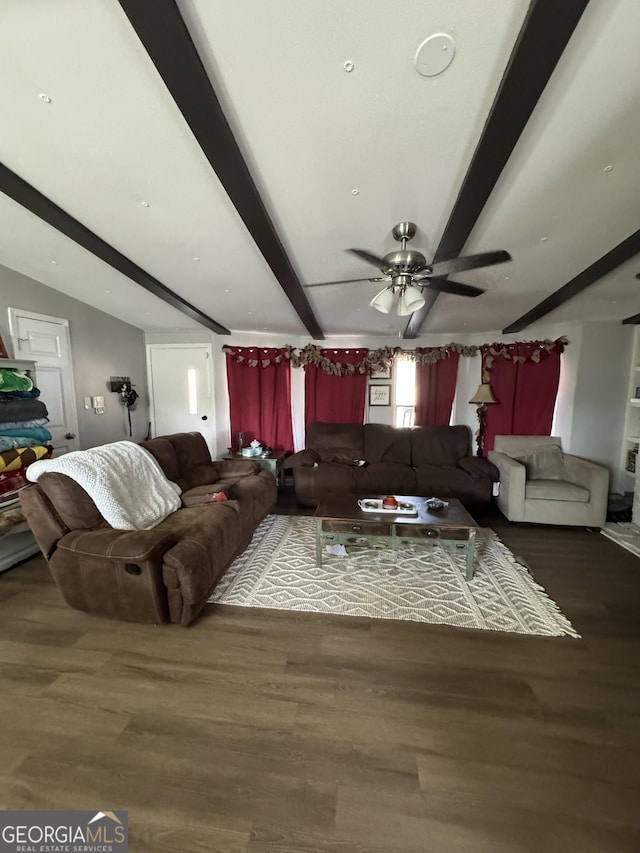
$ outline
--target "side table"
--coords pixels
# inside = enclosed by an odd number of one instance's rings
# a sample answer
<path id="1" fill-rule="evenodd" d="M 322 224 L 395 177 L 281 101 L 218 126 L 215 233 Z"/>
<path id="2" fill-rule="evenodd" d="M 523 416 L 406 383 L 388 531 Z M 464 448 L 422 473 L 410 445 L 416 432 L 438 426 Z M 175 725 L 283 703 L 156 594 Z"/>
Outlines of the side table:
<path id="1" fill-rule="evenodd" d="M 257 461 L 263 470 L 270 471 L 275 477 L 279 487 L 283 485 L 284 481 L 284 476 L 283 463 L 287 453 L 283 451 L 276 451 L 268 456 L 258 456 L 248 457 L 236 452 L 228 453 L 220 457 L 224 460 L 232 460 Z"/>

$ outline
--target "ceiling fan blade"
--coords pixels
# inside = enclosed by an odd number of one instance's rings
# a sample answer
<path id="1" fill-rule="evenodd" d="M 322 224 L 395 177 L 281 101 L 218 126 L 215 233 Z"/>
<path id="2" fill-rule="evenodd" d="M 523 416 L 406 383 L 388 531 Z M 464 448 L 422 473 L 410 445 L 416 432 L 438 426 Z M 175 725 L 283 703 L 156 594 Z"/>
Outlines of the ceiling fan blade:
<path id="1" fill-rule="evenodd" d="M 387 265 L 385 263 L 384 259 L 377 256 L 367 250 L 352 248 L 346 249 L 346 251 L 374 265 L 380 269 L 386 269 Z"/>
<path id="2" fill-rule="evenodd" d="M 380 278 L 374 278 L 352 279 L 335 281 L 327 282 L 313 283 L 302 285 L 306 288 L 325 286 L 341 284 L 347 283 L 368 282 L 375 282 L 386 281 L 387 279 L 385 276 Z"/>
<path id="3" fill-rule="evenodd" d="M 437 276 L 498 264 L 512 260 L 510 254 L 503 250 L 496 251 L 458 257 L 448 260 L 435 263 L 430 265 L 430 275 Z"/>
<path id="4" fill-rule="evenodd" d="M 433 279 L 428 284 L 428 286 L 439 291 L 456 295 L 468 297 L 477 297 L 486 291 L 484 289 L 463 283 L 445 279 Z"/>

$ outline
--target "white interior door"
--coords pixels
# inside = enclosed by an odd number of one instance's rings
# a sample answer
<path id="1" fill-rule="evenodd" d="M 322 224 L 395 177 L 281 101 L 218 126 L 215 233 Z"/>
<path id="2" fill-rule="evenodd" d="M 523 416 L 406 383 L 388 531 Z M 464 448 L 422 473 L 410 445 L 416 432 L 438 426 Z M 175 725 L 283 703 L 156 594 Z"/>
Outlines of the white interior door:
<path id="1" fill-rule="evenodd" d="M 150 393 L 152 430 L 154 436 L 165 435 L 180 432 L 202 432 L 211 451 L 215 446 L 215 416 L 213 390 L 212 350 L 209 344 L 147 345 L 148 384 Z"/>
<path id="2" fill-rule="evenodd" d="M 36 385 L 40 390 L 40 400 L 47 406 L 49 421 L 45 426 L 51 433 L 55 457 L 79 448 L 77 414 L 68 321 L 9 307 L 9 322 L 15 357 L 36 361 Z"/>

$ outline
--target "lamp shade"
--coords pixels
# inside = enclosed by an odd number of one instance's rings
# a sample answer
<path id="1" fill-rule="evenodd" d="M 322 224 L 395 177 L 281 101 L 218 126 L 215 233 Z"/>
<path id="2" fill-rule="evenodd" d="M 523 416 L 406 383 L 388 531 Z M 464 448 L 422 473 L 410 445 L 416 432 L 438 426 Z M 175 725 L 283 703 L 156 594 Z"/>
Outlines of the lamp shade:
<path id="1" fill-rule="evenodd" d="M 398 301 L 397 314 L 401 316 L 405 316 L 410 314 L 424 306 L 425 300 L 419 290 L 412 286 L 408 286 L 402 292 Z"/>
<path id="2" fill-rule="evenodd" d="M 481 383 L 474 395 L 469 401 L 469 403 L 480 405 L 490 403 L 495 403 L 497 402 L 494 397 L 490 385 L 487 383 Z"/>
<path id="3" fill-rule="evenodd" d="M 392 288 L 387 287 L 376 295 L 371 301 L 369 305 L 384 314 L 388 314 L 392 308 L 395 297 Z"/>

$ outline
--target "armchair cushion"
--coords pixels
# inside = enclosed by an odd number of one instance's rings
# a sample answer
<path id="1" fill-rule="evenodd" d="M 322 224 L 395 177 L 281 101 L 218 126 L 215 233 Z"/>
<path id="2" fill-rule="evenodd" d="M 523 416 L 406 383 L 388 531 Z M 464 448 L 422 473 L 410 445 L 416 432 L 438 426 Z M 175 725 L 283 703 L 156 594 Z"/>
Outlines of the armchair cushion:
<path id="1" fill-rule="evenodd" d="M 558 445 L 548 444 L 511 454 L 512 457 L 524 465 L 528 480 L 563 480 L 566 476 L 562 450 Z"/>
<path id="2" fill-rule="evenodd" d="M 545 479 L 539 478 L 530 480 L 526 483 L 525 490 L 525 499 L 549 500 L 554 501 L 574 501 L 586 503 L 590 500 L 590 491 L 577 484 L 557 479 Z"/>

